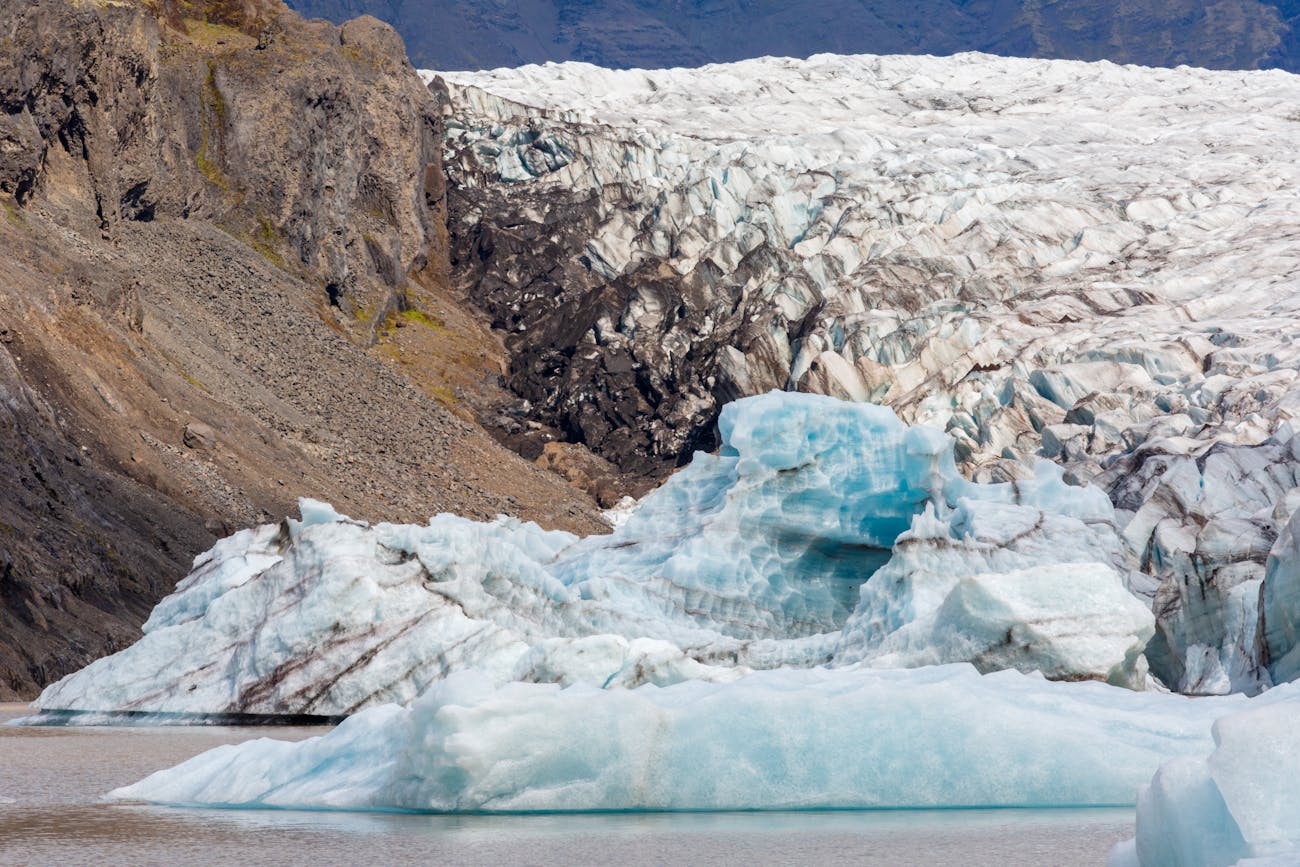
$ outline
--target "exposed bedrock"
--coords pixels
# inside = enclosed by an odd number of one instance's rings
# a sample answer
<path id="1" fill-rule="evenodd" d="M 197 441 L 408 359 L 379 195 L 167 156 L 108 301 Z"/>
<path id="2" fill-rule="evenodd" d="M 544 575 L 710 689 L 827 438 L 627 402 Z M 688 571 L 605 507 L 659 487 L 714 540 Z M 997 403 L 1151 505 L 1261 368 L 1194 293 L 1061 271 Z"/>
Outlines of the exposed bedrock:
<path id="1" fill-rule="evenodd" d="M 627 471 L 655 475 L 711 445 L 712 421 L 725 401 L 778 387 L 888 404 L 906 421 L 937 425 L 955 437 L 958 462 L 977 480 L 1023 478 L 1040 455 L 1062 464 L 1071 479 L 1103 486 L 1118 508 L 1130 554 L 1151 579 L 1133 586 L 1154 599 L 1160 624 L 1153 664 L 1170 685 L 1198 693 L 1252 688 L 1263 676 L 1255 653 L 1258 583 L 1296 482 L 1290 423 L 1300 403 L 1300 252 L 1295 214 L 1300 177 L 1288 154 L 1300 79 L 1281 73 L 1215 73 L 960 55 L 948 58 L 819 56 L 805 61 L 764 59 L 697 70 L 611 71 L 578 64 L 443 75 L 433 86 L 446 103 L 451 245 L 462 288 L 504 331 L 512 356 L 507 382 L 537 425 L 514 424 L 512 445 L 532 455 L 552 436 L 581 442 Z"/>
<path id="2" fill-rule="evenodd" d="M 428 96 L 410 70 L 400 39 L 388 26 L 367 17 L 336 28 L 323 22 L 304 22 L 277 3 L 260 3 L 261 15 L 232 10 L 229 24 L 215 16 L 204 22 L 203 3 L 170 5 L 197 17 L 163 24 L 143 3 L 86 4 L 43 0 L 8 6 L 0 16 L 0 29 L 13 47 L 0 60 L 0 100 L 9 139 L 18 143 L 0 164 L 0 187 L 24 202 L 36 196 L 70 207 L 89 200 L 105 235 L 120 221 L 208 217 L 273 256 L 289 259 L 323 283 L 321 291 L 356 304 L 382 305 L 404 290 L 408 274 L 425 266 L 435 217 L 426 203 L 426 178 L 437 178 L 439 132 Z"/>
<path id="3" fill-rule="evenodd" d="M 34 696 L 47 683 L 133 641 L 149 611 L 215 537 L 286 512 L 300 495 L 327 496 L 355 515 L 422 518 L 446 508 L 486 518 L 502 512 L 527 514 L 549 524 L 589 530 L 601 526 L 593 508 L 566 485 L 501 448 L 406 377 L 387 346 L 369 346 L 388 311 L 432 294 L 446 272 L 438 117 L 395 32 L 371 18 L 339 26 L 299 20 L 276 0 L 107 2 L 0 2 L 0 403 L 0 701 Z"/>

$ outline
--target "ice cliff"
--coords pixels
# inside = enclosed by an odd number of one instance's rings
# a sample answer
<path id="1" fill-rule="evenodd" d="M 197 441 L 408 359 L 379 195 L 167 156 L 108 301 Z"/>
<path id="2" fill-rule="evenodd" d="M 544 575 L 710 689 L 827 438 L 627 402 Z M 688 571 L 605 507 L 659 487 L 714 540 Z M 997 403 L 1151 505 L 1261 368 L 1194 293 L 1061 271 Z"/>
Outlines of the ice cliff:
<path id="1" fill-rule="evenodd" d="M 1281 73 L 1232 73 L 968 56 L 947 57 L 816 56 L 807 60 L 763 59 L 692 69 L 612 71 L 575 63 L 442 75 L 453 200 L 451 230 L 466 290 L 513 337 L 510 382 L 532 415 L 632 470 L 663 466 L 705 442 L 718 406 L 735 397 L 784 387 L 888 404 L 906 421 L 936 425 L 955 437 L 957 458 L 977 480 L 1023 478 L 1042 455 L 1110 493 L 1127 547 L 1157 595 L 1158 624 L 1151 668 L 1173 687 L 1198 694 L 1257 689 L 1271 677 L 1259 667 L 1254 626 L 1267 556 L 1294 503 L 1286 496 L 1300 480 L 1292 420 L 1300 403 L 1300 235 L 1294 106 L 1300 101 L 1300 77 Z"/>
<path id="2" fill-rule="evenodd" d="M 1094 683 L 1053 683 L 1011 671 L 981 676 L 964 664 L 910 671 L 814 670 L 757 672 L 728 685 L 699 682 L 626 690 L 516 683 L 498 687 L 481 675 L 466 672 L 447 678 L 408 707 L 382 706 L 356 715 L 322 738 L 295 743 L 266 739 L 217 749 L 113 793 L 117 797 L 183 805 L 462 812 L 1122 805 L 1133 803 L 1135 792 L 1162 761 L 1195 756 L 1211 749 L 1210 727 L 1217 716 L 1256 707 L 1296 712 L 1294 697 L 1194 699 L 1162 693 L 1138 693 Z M 1282 807 L 1261 818 L 1295 826 Z"/>
<path id="3" fill-rule="evenodd" d="M 1207 755 L 1181 757 L 1164 764 L 1138 797 L 1137 837 L 1112 851 L 1110 867 L 1164 867 L 1168 865 L 1283 867 L 1300 863 L 1300 788 L 1295 784 L 1300 771 L 1300 751 L 1295 748 L 1295 728 L 1300 715 L 1300 695 L 1294 687 L 1286 687 L 1287 700 L 1233 713 L 1213 723 L 1213 750 Z"/>
<path id="4" fill-rule="evenodd" d="M 140 642 L 49 687 L 37 702 L 42 709 L 339 715 L 382 702 L 411 700 L 452 672 L 474 668 L 498 682 L 517 680 L 613 686 L 732 680 L 753 669 L 855 664 L 892 667 L 968 661 L 985 671 L 1014 668 L 1064 679 L 1094 679 L 1141 687 L 1145 673 L 1142 651 L 1153 630 L 1152 614 L 1126 587 L 1127 570 L 1110 503 L 1099 489 L 1071 487 L 1047 461 L 1033 478 L 998 484 L 973 484 L 957 473 L 951 438 L 924 426 L 906 426 L 887 408 L 817 396 L 776 392 L 731 403 L 719 419 L 722 446 L 716 455 L 702 454 L 641 502 L 613 534 L 583 538 L 504 518 L 486 524 L 441 514 L 425 525 L 366 525 L 304 500 L 301 519 L 241 531 L 196 560 L 194 571 L 153 612 Z"/>

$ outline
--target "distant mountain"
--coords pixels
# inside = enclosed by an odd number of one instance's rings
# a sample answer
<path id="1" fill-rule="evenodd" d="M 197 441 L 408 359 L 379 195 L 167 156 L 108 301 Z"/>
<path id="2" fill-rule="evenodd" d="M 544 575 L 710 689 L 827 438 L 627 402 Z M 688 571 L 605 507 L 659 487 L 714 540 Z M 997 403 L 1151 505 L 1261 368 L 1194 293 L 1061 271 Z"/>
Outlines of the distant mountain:
<path id="1" fill-rule="evenodd" d="M 480 69 L 549 61 L 580 60 L 611 67 L 691 66 L 766 55 L 805 56 L 817 53 L 948 54 L 963 51 L 981 51 L 999 55 L 1111 61 L 1157 66 L 1191 65 L 1212 68 L 1280 68 L 1300 72 L 1300 0 L 817 0 L 454 0 L 289 0 L 289 4 L 307 15 L 340 21 L 366 13 L 390 22 L 401 32 L 415 65 L 435 69 Z"/>

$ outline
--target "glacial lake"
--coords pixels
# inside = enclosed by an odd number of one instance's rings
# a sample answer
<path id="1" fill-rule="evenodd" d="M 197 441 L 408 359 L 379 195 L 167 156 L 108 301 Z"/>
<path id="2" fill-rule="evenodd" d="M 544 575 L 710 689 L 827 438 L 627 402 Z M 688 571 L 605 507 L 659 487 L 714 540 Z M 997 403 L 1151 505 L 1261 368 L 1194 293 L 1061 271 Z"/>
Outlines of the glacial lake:
<path id="1" fill-rule="evenodd" d="M 1133 834 L 1132 809 L 1044 810 L 989 810 L 489 816 L 445 816 L 353 813 L 193 810 L 101 802 L 103 793 L 215 746 L 260 737 L 299 739 L 325 732 L 319 728 L 0 728 L 0 865 L 202 865 L 235 864 L 281 865 L 396 864 L 659 865 L 663 864 L 920 865 L 975 867 L 1103 865 L 1111 844 Z M 25 705 L 0 705 L 0 723 L 28 714 Z"/>

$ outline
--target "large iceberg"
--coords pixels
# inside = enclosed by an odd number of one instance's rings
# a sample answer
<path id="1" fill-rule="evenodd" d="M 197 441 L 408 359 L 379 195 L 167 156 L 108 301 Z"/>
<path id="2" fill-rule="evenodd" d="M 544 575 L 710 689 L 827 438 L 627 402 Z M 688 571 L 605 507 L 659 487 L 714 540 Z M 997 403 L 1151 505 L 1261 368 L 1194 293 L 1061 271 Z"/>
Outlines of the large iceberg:
<path id="1" fill-rule="evenodd" d="M 1194 699 L 1166 693 L 1129 691 L 1097 683 L 1059 683 L 1011 671 L 982 676 L 966 664 L 913 670 L 819 669 L 757 672 L 727 685 L 695 681 L 629 690 L 519 683 L 498 686 L 487 676 L 467 671 L 448 677 L 407 707 L 385 705 L 356 714 L 325 736 L 297 743 L 264 739 L 216 749 L 113 793 L 115 797 L 181 805 L 458 812 L 1126 805 L 1162 761 L 1207 752 L 1214 718 L 1269 699 Z"/>
<path id="2" fill-rule="evenodd" d="M 1144 646 L 1141 639 L 1153 633 L 1153 617 L 1146 605 L 1127 590 L 1121 577 L 1111 568 L 1098 562 L 1028 568 L 1002 573 L 980 574 L 959 578 L 938 608 L 889 634 L 863 656 L 874 666 L 906 668 L 968 660 L 984 671 L 1007 669 L 1035 670 L 1051 678 L 1092 677 L 1127 686 L 1140 686 L 1138 658 Z M 843 639 L 854 657 L 860 655 L 851 632 Z"/>
<path id="3" fill-rule="evenodd" d="M 473 667 L 498 682 L 524 680 L 630 686 L 693 679 L 723 682 L 753 669 L 854 664 L 892 666 L 973 660 L 984 671 L 1011 666 L 1065 679 L 1092 678 L 1139 686 L 1152 615 L 1125 588 L 1126 566 L 1109 501 L 1099 489 L 1068 486 L 1046 461 L 1034 478 L 1003 484 L 972 484 L 957 473 L 951 438 L 923 426 L 907 427 L 887 408 L 779 391 L 733 403 L 721 414 L 719 454 L 703 454 L 649 495 L 611 535 L 582 538 L 505 518 L 483 524 L 443 514 L 423 526 L 356 523 L 322 504 L 304 500 L 301 519 L 239 532 L 196 560 L 194 571 L 154 610 L 138 643 L 48 687 L 36 704 L 44 710 L 345 715 L 381 702 L 408 702 L 451 673 Z"/>
<path id="4" fill-rule="evenodd" d="M 1111 867 L 1225 867 L 1235 864 L 1278 867 L 1300 863 L 1300 751 L 1295 732 L 1300 718 L 1300 689 L 1289 685 L 1275 691 L 1273 702 L 1226 716 L 1213 724 L 1214 749 L 1209 755 L 1183 757 L 1164 764 L 1138 797 L 1137 838 L 1117 846 L 1111 856 Z"/>
<path id="5" fill-rule="evenodd" d="M 997 486 L 969 485 L 955 506 L 941 515 L 927 510 L 896 541 L 892 559 L 861 588 L 859 604 L 841 632 L 834 658 L 840 664 L 864 661 L 883 666 L 907 667 L 969 660 L 982 669 L 1019 668 L 1064 678 L 1093 677 L 1135 687 L 1142 681 L 1145 666 L 1138 658 L 1155 628 L 1149 607 L 1130 592 L 1123 576 L 1125 560 L 1110 504 L 1097 489 L 1068 488 L 1061 483 L 1059 469 L 1042 461 L 1034 478 Z M 1013 503 L 988 495 L 1009 491 L 1014 495 Z"/>

